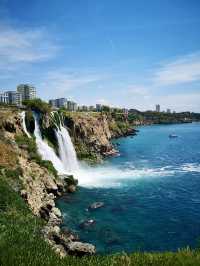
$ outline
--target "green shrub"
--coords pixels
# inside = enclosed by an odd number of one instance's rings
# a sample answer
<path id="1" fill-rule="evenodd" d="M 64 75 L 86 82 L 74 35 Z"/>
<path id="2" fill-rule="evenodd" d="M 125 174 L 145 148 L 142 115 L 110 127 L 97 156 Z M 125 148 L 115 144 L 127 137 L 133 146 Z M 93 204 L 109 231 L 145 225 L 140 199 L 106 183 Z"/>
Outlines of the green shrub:
<path id="1" fill-rule="evenodd" d="M 45 160 L 41 160 L 36 162 L 41 166 L 44 167 L 56 177 L 58 176 L 58 172 L 57 171 L 54 167 L 51 161 Z"/>
<path id="2" fill-rule="evenodd" d="M 21 168 L 19 167 L 17 167 L 17 168 L 13 170 L 6 168 L 5 170 L 5 174 L 7 178 L 16 179 L 18 179 L 20 175 L 21 177 L 23 174 L 23 172 Z"/>
<path id="3" fill-rule="evenodd" d="M 28 108 L 36 112 L 38 112 L 44 114 L 49 113 L 51 110 L 51 108 L 49 104 L 45 102 L 38 98 L 36 99 L 23 101 L 23 104 L 27 106 L 27 108 Z"/>
<path id="4" fill-rule="evenodd" d="M 68 175 L 65 179 L 65 181 L 68 186 L 73 185 L 77 186 L 78 184 L 78 180 L 73 177 L 75 176 L 71 175 Z"/>

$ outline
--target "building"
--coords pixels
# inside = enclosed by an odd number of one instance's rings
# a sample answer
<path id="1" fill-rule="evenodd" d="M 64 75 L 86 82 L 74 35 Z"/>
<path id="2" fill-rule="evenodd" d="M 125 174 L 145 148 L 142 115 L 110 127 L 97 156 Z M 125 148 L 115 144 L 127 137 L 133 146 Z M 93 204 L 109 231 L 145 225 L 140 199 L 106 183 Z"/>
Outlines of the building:
<path id="1" fill-rule="evenodd" d="M 63 108 L 63 107 L 70 111 L 77 111 L 78 108 L 77 103 L 73 102 L 74 101 L 69 101 L 65 98 L 60 98 L 56 99 L 53 99 L 49 100 L 49 103 L 52 107 L 57 108 Z"/>
<path id="2" fill-rule="evenodd" d="M 21 84 L 17 86 L 17 92 L 20 93 L 21 93 L 22 97 L 22 101 L 27 100 L 35 99 L 36 97 L 36 88 L 33 86 L 29 84 Z"/>
<path id="3" fill-rule="evenodd" d="M 167 113 L 171 113 L 171 109 L 167 109 Z"/>
<path id="4" fill-rule="evenodd" d="M 94 110 L 95 112 L 95 107 L 93 106 L 89 106 L 89 111 L 93 112 Z"/>
<path id="5" fill-rule="evenodd" d="M 158 103 L 156 106 L 156 112 L 160 112 L 160 105 Z"/>
<path id="6" fill-rule="evenodd" d="M 18 92 L 14 91 L 8 91 L 6 92 L 5 92 L 8 98 L 8 104 L 20 106 L 22 105 L 22 94 Z"/>
<path id="7" fill-rule="evenodd" d="M 8 95 L 4 92 L 2 93 L 0 93 L 0 103 L 7 104 L 8 104 Z"/>
<path id="8" fill-rule="evenodd" d="M 70 111 L 77 111 L 78 107 L 77 103 L 76 103 L 72 101 L 67 101 L 67 109 Z"/>
<path id="9" fill-rule="evenodd" d="M 102 110 L 102 105 L 100 104 L 96 104 L 96 111 L 99 112 Z"/>
<path id="10" fill-rule="evenodd" d="M 84 105 L 83 106 L 79 106 L 78 110 L 81 111 L 85 111 L 86 113 L 89 109 L 88 106 Z"/>
<path id="11" fill-rule="evenodd" d="M 56 100 L 52 99 L 48 101 L 50 102 L 49 103 L 52 107 L 57 108 L 56 104 Z"/>
<path id="12" fill-rule="evenodd" d="M 59 108 L 63 107 L 67 108 L 67 102 L 68 102 L 66 98 L 60 98 L 56 99 L 53 99 L 49 100 L 49 104 L 53 107 L 55 108 Z"/>
<path id="13" fill-rule="evenodd" d="M 0 93 L 0 103 L 8 104 L 13 105 L 21 106 L 22 104 L 22 97 L 21 93 L 19 93 L 15 91 L 5 91 L 7 92 Z"/>

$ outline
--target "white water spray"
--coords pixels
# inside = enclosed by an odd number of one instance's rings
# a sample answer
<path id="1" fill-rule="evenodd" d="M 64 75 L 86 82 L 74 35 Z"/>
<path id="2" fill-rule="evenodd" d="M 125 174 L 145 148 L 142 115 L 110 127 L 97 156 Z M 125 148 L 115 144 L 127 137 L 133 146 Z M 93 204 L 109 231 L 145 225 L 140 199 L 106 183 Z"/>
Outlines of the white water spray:
<path id="1" fill-rule="evenodd" d="M 35 129 L 34 134 L 36 138 L 36 142 L 38 149 L 39 154 L 41 155 L 42 159 L 51 161 L 52 162 L 54 167 L 58 172 L 60 174 L 65 174 L 66 172 L 63 163 L 60 159 L 56 154 L 54 150 L 43 140 L 41 134 L 38 121 L 36 115 L 34 115 L 35 121 Z"/>
<path id="2" fill-rule="evenodd" d="M 25 116 L 25 112 L 24 110 L 21 114 L 22 121 L 23 129 L 28 138 L 31 138 L 31 136 L 28 131 L 26 127 Z"/>
<path id="3" fill-rule="evenodd" d="M 54 111 L 51 115 L 53 121 L 55 126 L 56 126 L 55 133 L 58 141 L 59 153 L 59 158 L 56 154 L 53 148 L 50 147 L 42 138 L 39 126 L 36 115 L 34 115 L 35 121 L 35 129 L 34 133 L 36 138 L 36 142 L 38 149 L 39 153 L 45 161 L 46 160 L 50 160 L 59 174 L 72 174 L 77 173 L 78 169 L 79 168 L 75 150 L 68 132 L 66 128 L 64 126 L 62 121 L 62 117 L 57 113 L 57 122 L 54 116 Z"/>
<path id="4" fill-rule="evenodd" d="M 73 173 L 78 171 L 78 162 L 76 157 L 76 153 L 70 137 L 68 132 L 66 128 L 61 125 L 60 124 L 60 129 L 58 129 L 56 130 L 56 134 L 59 146 L 59 154 L 62 161 L 67 172 Z"/>
<path id="5" fill-rule="evenodd" d="M 54 125 L 56 126 L 55 133 L 58 141 L 59 151 L 59 155 L 62 162 L 66 171 L 69 173 L 77 173 L 78 169 L 79 169 L 78 162 L 75 150 L 69 134 L 65 126 L 64 127 L 63 117 L 59 114 L 55 112 L 52 112 L 51 115 L 53 122 L 54 120 Z M 57 120 L 56 121 L 55 115 L 57 116 Z"/>

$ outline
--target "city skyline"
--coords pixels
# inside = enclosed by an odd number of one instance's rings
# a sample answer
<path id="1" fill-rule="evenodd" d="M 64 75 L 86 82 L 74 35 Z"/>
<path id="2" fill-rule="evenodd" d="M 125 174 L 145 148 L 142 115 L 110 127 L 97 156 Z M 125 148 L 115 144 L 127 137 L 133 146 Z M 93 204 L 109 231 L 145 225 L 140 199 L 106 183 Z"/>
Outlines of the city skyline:
<path id="1" fill-rule="evenodd" d="M 200 37 L 199 31 L 200 23 L 199 15 L 200 9 L 200 4 L 197 0 L 187 1 L 164 1 L 155 0 L 148 4 L 144 1 L 133 2 L 129 0 L 126 3 L 112 0 L 108 3 L 104 0 L 100 2 L 95 1 L 77 2 L 60 0 L 58 4 L 54 1 L 39 1 L 29 2 L 22 0 L 15 1 L 3 0 L 0 4 L 0 69 L 1 73 L 0 80 L 0 88 L 12 90 L 21 82 L 34 84 L 38 91 L 38 96 L 47 101 L 52 98 L 59 98 L 64 97 L 72 99 L 82 105 L 91 105 L 98 103 L 114 106 L 134 108 L 141 110 L 154 110 L 156 102 L 160 104 L 164 110 L 169 109 L 179 111 L 189 111 L 200 112 L 200 49 L 199 45 Z"/>

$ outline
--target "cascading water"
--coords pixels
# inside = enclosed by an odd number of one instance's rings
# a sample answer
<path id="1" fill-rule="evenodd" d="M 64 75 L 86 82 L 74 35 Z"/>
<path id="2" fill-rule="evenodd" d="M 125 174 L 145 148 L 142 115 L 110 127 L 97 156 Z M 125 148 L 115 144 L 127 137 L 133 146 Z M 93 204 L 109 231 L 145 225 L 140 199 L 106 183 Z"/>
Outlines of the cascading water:
<path id="1" fill-rule="evenodd" d="M 78 164 L 76 156 L 76 153 L 70 137 L 68 132 L 64 126 L 60 125 L 60 130 L 56 130 L 56 135 L 58 140 L 59 148 L 59 154 L 62 161 L 65 167 L 65 168 L 68 172 L 72 172 L 72 173 L 78 170 Z"/>
<path id="2" fill-rule="evenodd" d="M 25 112 L 24 110 L 21 114 L 22 121 L 23 129 L 28 138 L 31 138 L 31 136 L 27 130 L 25 120 Z"/>
<path id="3" fill-rule="evenodd" d="M 52 116 L 55 126 L 56 126 L 55 133 L 58 141 L 59 151 L 60 158 L 63 164 L 65 169 L 68 173 L 72 173 L 77 172 L 77 171 L 79 168 L 75 150 L 69 134 L 67 130 L 64 126 L 63 119 L 58 113 L 52 112 Z M 54 115 L 57 115 L 57 120 L 55 119 Z"/>
<path id="4" fill-rule="evenodd" d="M 39 154 L 42 156 L 42 159 L 51 161 L 53 164 L 55 168 L 58 172 L 59 174 L 63 174 L 67 172 L 66 171 L 62 161 L 60 159 L 56 154 L 55 152 L 42 138 L 39 126 L 37 118 L 37 117 L 34 113 L 35 123 L 35 129 L 34 134 L 36 138 L 36 142 L 38 149 Z"/>
<path id="5" fill-rule="evenodd" d="M 36 142 L 38 149 L 39 154 L 41 155 L 44 160 L 48 160 L 52 162 L 55 168 L 58 172 L 60 174 L 72 174 L 77 173 L 79 167 L 78 166 L 78 161 L 77 159 L 75 150 L 68 132 L 66 128 L 64 126 L 62 121 L 62 117 L 57 113 L 56 114 L 58 119 L 56 120 L 54 117 L 55 113 L 53 112 L 52 111 L 51 118 L 52 116 L 52 121 L 56 127 L 55 132 L 58 141 L 59 153 L 59 158 L 56 154 L 53 148 L 50 147 L 42 138 L 38 121 L 36 114 L 34 114 L 35 122 L 35 129 L 34 133 L 36 138 Z"/>

